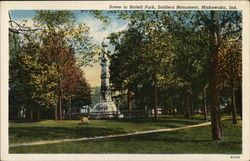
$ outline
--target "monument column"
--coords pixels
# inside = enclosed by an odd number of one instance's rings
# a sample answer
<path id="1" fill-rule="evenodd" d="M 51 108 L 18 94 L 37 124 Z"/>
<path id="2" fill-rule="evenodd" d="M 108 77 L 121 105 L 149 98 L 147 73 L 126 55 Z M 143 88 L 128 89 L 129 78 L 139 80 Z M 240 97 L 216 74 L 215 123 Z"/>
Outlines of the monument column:
<path id="1" fill-rule="evenodd" d="M 107 49 L 108 45 L 107 41 L 104 40 L 102 43 L 102 47 L 103 47 L 101 55 L 101 96 L 100 100 L 111 101 L 112 101 L 110 88 L 109 81 L 110 76 L 109 73 L 109 60 L 108 56 L 109 52 Z"/>
<path id="2" fill-rule="evenodd" d="M 91 117 L 93 116 L 95 118 L 105 118 L 118 117 L 119 112 L 112 100 L 110 87 L 109 80 L 110 76 L 109 71 L 109 67 L 110 61 L 108 56 L 110 53 L 108 50 L 108 41 L 105 39 L 104 39 L 101 45 L 102 45 L 101 60 L 101 64 L 100 62 L 101 68 L 101 85 L 100 98 L 99 103 L 95 105 L 93 109 L 93 115 L 92 113 Z"/>

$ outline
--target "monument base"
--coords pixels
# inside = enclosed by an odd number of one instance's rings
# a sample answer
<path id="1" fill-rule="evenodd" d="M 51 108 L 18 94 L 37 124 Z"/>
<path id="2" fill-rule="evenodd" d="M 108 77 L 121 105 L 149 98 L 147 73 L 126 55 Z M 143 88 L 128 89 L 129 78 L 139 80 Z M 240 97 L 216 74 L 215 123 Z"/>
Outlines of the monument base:
<path id="1" fill-rule="evenodd" d="M 113 119 L 124 118 L 122 117 L 124 116 L 116 111 L 110 111 L 108 112 L 91 112 L 89 115 L 89 119 Z"/>
<path id="2" fill-rule="evenodd" d="M 101 100 L 99 103 L 94 106 L 93 111 L 89 114 L 89 118 L 92 119 L 111 119 L 122 118 L 123 116 L 112 101 L 107 101 Z"/>

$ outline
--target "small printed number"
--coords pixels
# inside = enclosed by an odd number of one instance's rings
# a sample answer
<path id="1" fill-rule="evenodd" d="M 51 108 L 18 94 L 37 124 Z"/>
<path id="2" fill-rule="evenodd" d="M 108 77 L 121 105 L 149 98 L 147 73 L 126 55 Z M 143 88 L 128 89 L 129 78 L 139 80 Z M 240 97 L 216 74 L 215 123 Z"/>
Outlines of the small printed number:
<path id="1" fill-rule="evenodd" d="M 230 156 L 231 159 L 240 159 L 240 156 Z"/>

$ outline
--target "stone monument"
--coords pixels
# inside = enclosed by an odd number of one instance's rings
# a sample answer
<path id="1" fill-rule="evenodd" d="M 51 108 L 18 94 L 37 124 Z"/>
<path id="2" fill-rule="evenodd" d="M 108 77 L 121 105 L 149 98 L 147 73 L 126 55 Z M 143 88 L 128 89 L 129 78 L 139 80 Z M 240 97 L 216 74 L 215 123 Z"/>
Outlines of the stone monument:
<path id="1" fill-rule="evenodd" d="M 104 39 L 101 45 L 102 45 L 101 60 L 101 85 L 100 98 L 99 103 L 94 106 L 93 109 L 93 110 L 90 115 L 90 119 L 91 118 L 95 119 L 116 118 L 120 116 L 120 113 L 116 106 L 112 100 L 110 87 L 109 82 L 110 75 L 109 72 L 109 63 L 110 65 L 109 59 L 110 51 L 108 51 L 108 40 L 104 38 Z"/>

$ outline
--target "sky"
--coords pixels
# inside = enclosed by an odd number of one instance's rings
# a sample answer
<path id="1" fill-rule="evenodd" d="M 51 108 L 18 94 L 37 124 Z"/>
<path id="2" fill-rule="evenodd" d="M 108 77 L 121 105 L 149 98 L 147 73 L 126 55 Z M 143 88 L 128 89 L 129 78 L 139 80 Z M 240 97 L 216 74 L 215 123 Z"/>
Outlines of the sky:
<path id="1" fill-rule="evenodd" d="M 77 23 L 84 23 L 90 27 L 90 36 L 94 38 L 93 39 L 92 41 L 98 45 L 100 45 L 104 37 L 107 37 L 110 33 L 115 32 L 117 32 L 126 29 L 128 22 L 123 20 L 120 20 L 115 17 L 115 15 L 109 14 L 109 15 L 111 22 L 108 26 L 105 27 L 101 21 L 96 18 L 88 12 L 84 11 L 82 12 L 78 11 L 74 11 L 72 12 L 76 15 L 76 19 Z M 91 87 L 100 86 L 101 82 L 100 75 L 101 71 L 100 62 L 96 62 L 98 63 L 93 64 L 93 67 L 87 67 L 83 68 L 85 75 L 85 76 Z M 36 13 L 35 12 L 34 10 L 11 10 L 10 13 L 11 19 L 17 22 L 21 22 L 25 20 L 26 25 L 32 27 L 33 23 L 32 19 Z M 112 51 L 111 47 L 110 50 Z M 106 14 L 105 11 L 104 14 Z"/>

